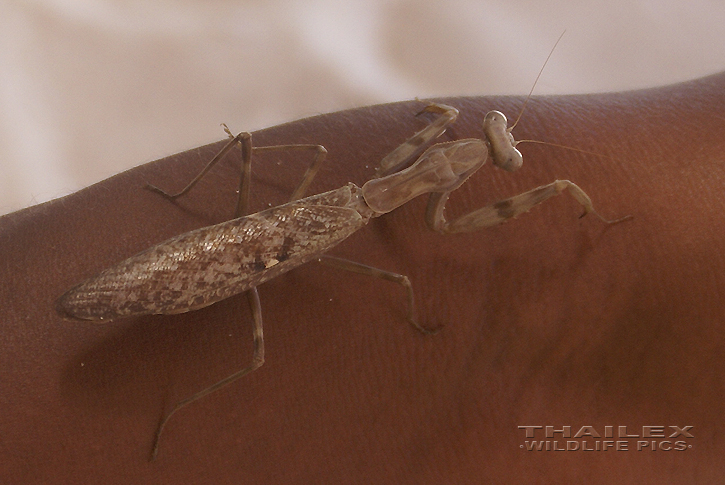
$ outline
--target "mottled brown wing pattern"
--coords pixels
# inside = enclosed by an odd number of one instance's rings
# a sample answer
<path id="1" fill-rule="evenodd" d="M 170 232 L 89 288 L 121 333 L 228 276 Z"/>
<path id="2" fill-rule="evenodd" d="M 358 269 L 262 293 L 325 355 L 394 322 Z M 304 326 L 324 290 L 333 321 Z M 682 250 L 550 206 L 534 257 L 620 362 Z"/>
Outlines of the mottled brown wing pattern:
<path id="1" fill-rule="evenodd" d="M 58 310 L 67 317 L 90 320 L 104 320 L 138 315 L 182 313 L 204 307 L 256 286 L 310 260 L 339 243 L 367 222 L 358 212 L 345 206 L 351 199 L 351 187 L 347 187 L 276 207 L 255 214 L 185 233 L 154 246 L 106 270 L 65 293 L 58 301 Z"/>

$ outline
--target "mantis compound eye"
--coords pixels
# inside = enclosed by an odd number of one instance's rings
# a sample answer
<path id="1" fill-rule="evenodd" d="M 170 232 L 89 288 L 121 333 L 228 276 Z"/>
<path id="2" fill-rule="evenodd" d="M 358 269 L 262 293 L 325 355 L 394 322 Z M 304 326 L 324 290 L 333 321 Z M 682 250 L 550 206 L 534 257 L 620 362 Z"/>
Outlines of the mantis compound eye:
<path id="1" fill-rule="evenodd" d="M 523 163 L 523 158 L 521 154 L 515 147 L 515 141 L 512 135 L 507 128 L 507 119 L 505 115 L 498 111 L 490 111 L 485 117 L 483 123 L 483 129 L 490 151 L 490 155 L 495 165 L 507 171 L 514 171 L 521 167 Z"/>

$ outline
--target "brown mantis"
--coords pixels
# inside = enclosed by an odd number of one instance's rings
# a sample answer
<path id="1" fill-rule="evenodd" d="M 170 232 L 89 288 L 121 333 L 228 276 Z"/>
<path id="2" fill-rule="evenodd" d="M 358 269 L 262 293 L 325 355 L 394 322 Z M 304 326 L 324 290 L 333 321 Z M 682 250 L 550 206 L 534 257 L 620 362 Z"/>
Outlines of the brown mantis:
<path id="1" fill-rule="evenodd" d="M 259 368 L 264 362 L 263 321 L 257 286 L 307 262 L 315 260 L 339 268 L 396 282 L 406 289 L 408 304 L 408 320 L 421 332 L 434 333 L 417 322 L 412 285 L 406 276 L 323 254 L 375 218 L 388 213 L 420 195 L 430 194 L 425 218 L 428 226 L 439 233 L 471 232 L 499 224 L 517 216 L 567 189 L 584 208 L 584 215 L 592 212 L 608 225 L 620 222 L 631 216 L 609 221 L 594 210 L 591 200 L 583 190 L 569 180 L 558 180 L 516 196 L 480 208 L 449 222 L 445 219 L 445 206 L 450 194 L 459 187 L 491 157 L 494 165 L 507 171 L 516 171 L 524 162 L 503 113 L 496 111 L 487 112 L 483 122 L 484 139 L 466 139 L 435 144 L 416 157 L 421 150 L 445 132 L 458 116 L 458 110 L 445 104 L 429 104 L 422 112 L 437 114 L 437 118 L 386 156 L 379 164 L 376 177 L 360 186 L 351 183 L 334 190 L 303 198 L 327 153 L 321 145 L 290 145 L 252 147 L 251 134 L 243 132 L 235 136 L 224 126 L 231 139 L 194 179 L 179 193 L 171 195 L 154 186 L 148 188 L 172 200 L 184 195 L 220 160 L 239 143 L 242 153 L 242 172 L 235 218 L 219 224 L 198 229 L 169 239 L 125 260 L 67 291 L 57 302 L 57 310 L 63 317 L 84 320 L 108 320 L 141 315 L 182 313 L 202 308 L 245 291 L 253 314 L 253 357 L 250 365 L 180 402 L 162 419 L 156 433 L 151 459 L 157 455 L 162 431 L 169 420 L 178 410 Z M 303 150 L 317 153 L 289 203 L 246 216 L 249 199 L 252 153 L 272 150 Z"/>
<path id="2" fill-rule="evenodd" d="M 338 189 L 300 199 L 314 177 L 326 154 L 324 147 L 313 145 L 291 145 L 271 147 L 252 147 L 251 134 L 242 133 L 232 138 L 187 187 L 177 194 L 169 195 L 154 186 L 149 187 L 173 200 L 187 193 L 208 170 L 238 144 L 242 147 L 243 171 L 236 219 L 186 233 L 156 245 L 110 268 L 71 289 L 59 298 L 57 308 L 64 317 L 86 320 L 105 320 L 149 314 L 176 314 L 199 309 L 246 290 L 252 310 L 254 326 L 254 354 L 250 365 L 175 405 L 158 426 L 152 457 L 156 456 L 162 431 L 171 416 L 181 408 L 259 368 L 264 363 L 264 345 L 261 307 L 256 286 L 314 259 L 333 266 L 397 282 L 406 289 L 408 300 L 408 320 L 421 331 L 429 333 L 416 319 L 413 289 L 407 277 L 323 254 L 375 218 L 389 212 L 422 194 L 431 193 L 425 217 L 429 227 L 440 233 L 470 232 L 496 225 L 527 211 L 536 205 L 567 189 L 584 208 L 584 214 L 593 213 L 606 223 L 613 224 L 628 218 L 608 221 L 594 210 L 591 200 L 581 188 L 568 180 L 559 180 L 473 211 L 451 222 L 446 221 L 444 212 L 448 197 L 491 157 L 494 165 L 509 171 L 518 170 L 523 161 L 503 114 L 497 111 L 488 112 L 483 122 L 484 139 L 466 139 L 436 144 L 428 148 L 412 165 L 404 168 L 419 149 L 441 135 L 456 119 L 459 111 L 447 105 L 432 104 L 423 109 L 439 117 L 381 160 L 377 177 L 360 186 L 350 183 Z M 316 151 L 315 158 L 289 203 L 242 217 L 247 205 L 252 151 L 299 149 Z"/>

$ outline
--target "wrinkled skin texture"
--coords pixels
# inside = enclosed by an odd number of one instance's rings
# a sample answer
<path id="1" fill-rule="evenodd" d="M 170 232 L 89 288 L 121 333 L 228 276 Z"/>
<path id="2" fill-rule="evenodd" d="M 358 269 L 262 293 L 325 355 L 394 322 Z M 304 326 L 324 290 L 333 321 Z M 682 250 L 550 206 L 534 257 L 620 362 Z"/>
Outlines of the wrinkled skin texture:
<path id="1" fill-rule="evenodd" d="M 422 335 L 405 322 L 405 294 L 397 285 L 311 263 L 260 286 L 268 358 L 262 369 L 180 411 L 167 425 L 157 461 L 148 463 L 154 431 L 166 408 L 247 364 L 251 358 L 251 317 L 244 297 L 235 297 L 198 311 L 179 315 L 139 317 L 107 323 L 64 321 L 54 311 L 54 300 L 74 284 L 168 237 L 229 218 L 234 209 L 237 166 L 232 155 L 177 205 L 141 188 L 147 181 L 169 190 L 179 189 L 215 154 L 222 142 L 141 166 L 70 196 L 0 218 L 0 306 L 3 328 L 0 344 L 0 480 L 4 483 L 540 483 L 586 481 L 590 483 L 716 483 L 725 472 L 722 424 L 725 374 L 723 312 L 725 214 L 722 193 L 725 176 L 725 76 L 719 75 L 685 84 L 629 93 L 532 99 L 515 137 L 550 141 L 605 155 L 600 157 L 539 145 L 520 145 L 525 165 L 514 174 L 487 165 L 451 196 L 448 218 L 560 178 L 580 184 L 605 218 L 634 215 L 631 221 L 608 227 L 595 217 L 578 218 L 581 208 L 565 194 L 506 224 L 471 234 L 440 236 L 424 226 L 425 201 L 422 197 L 376 220 L 330 253 L 409 276 L 417 293 L 419 318 L 425 327 L 446 326 L 436 335 Z M 376 161 L 423 125 L 417 101 L 321 116 L 254 133 L 255 145 L 301 142 L 324 144 L 330 156 L 310 190 L 317 193 L 371 177 Z M 525 452 L 522 425 L 593 427 L 626 426 L 629 434 L 642 433 L 642 426 L 693 426 L 686 451 L 636 451 L 636 438 L 629 438 L 629 451 Z M 305 169 L 299 155 L 262 154 L 254 160 L 253 210 L 284 201 Z M 441 99 L 461 110 L 461 119 L 440 140 L 481 136 L 480 124 L 486 111 L 497 108 L 515 119 L 522 98 Z"/>

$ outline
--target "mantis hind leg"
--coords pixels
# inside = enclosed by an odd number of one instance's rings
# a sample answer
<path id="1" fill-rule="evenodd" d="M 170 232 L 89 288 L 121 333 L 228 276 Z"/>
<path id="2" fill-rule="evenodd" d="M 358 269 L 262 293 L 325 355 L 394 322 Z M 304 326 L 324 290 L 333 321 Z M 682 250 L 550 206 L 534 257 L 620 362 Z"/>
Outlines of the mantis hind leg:
<path id="1" fill-rule="evenodd" d="M 157 187 L 149 184 L 147 188 L 169 199 L 174 200 L 189 192 L 209 171 L 216 164 L 237 144 L 241 145 L 242 157 L 242 170 L 239 187 L 239 195 L 235 212 L 235 218 L 241 217 L 247 213 L 249 205 L 252 153 L 257 152 L 287 150 L 295 150 L 314 151 L 315 155 L 312 163 L 308 168 L 300 183 L 293 193 L 290 200 L 295 200 L 302 197 L 317 173 L 326 156 L 327 150 L 322 145 L 297 144 L 257 147 L 253 147 L 250 133 L 242 132 L 235 136 L 224 124 L 225 131 L 230 137 L 228 143 L 213 157 L 196 177 L 183 189 L 178 193 L 170 194 Z M 263 322 L 260 302 L 257 287 L 245 292 L 253 315 L 253 343 L 254 347 L 252 361 L 249 366 L 223 379 L 201 391 L 177 403 L 172 409 L 161 421 L 157 429 L 151 456 L 151 460 L 155 459 L 158 454 L 161 436 L 166 425 L 172 416 L 182 408 L 231 383 L 261 367 L 264 362 L 264 351 Z"/>
<path id="2" fill-rule="evenodd" d="M 252 361 L 249 366 L 229 376 L 185 399 L 176 403 L 172 409 L 161 421 L 157 429 L 150 459 L 153 461 L 158 456 L 161 436 L 166 425 L 172 416 L 182 408 L 233 382 L 257 369 L 263 365 L 265 352 L 264 348 L 263 325 L 261 306 L 257 289 L 256 287 L 246 292 L 253 316 L 253 354 Z"/>
<path id="3" fill-rule="evenodd" d="M 308 144 L 294 144 L 256 147 L 252 146 L 252 133 L 242 132 L 234 136 L 226 125 L 222 125 L 230 138 L 226 145 L 213 157 L 196 177 L 181 191 L 171 194 L 151 184 L 147 184 L 146 188 L 160 194 L 168 199 L 173 200 L 186 194 L 230 151 L 238 144 L 241 146 L 242 156 L 242 167 L 239 186 L 239 195 L 234 217 L 238 218 L 248 213 L 250 192 L 252 154 L 271 151 L 282 151 L 299 150 L 315 152 L 313 161 L 307 170 L 298 186 L 293 193 L 290 200 L 296 200 L 303 197 L 307 189 L 316 175 L 326 156 L 327 151 L 322 145 Z"/>

